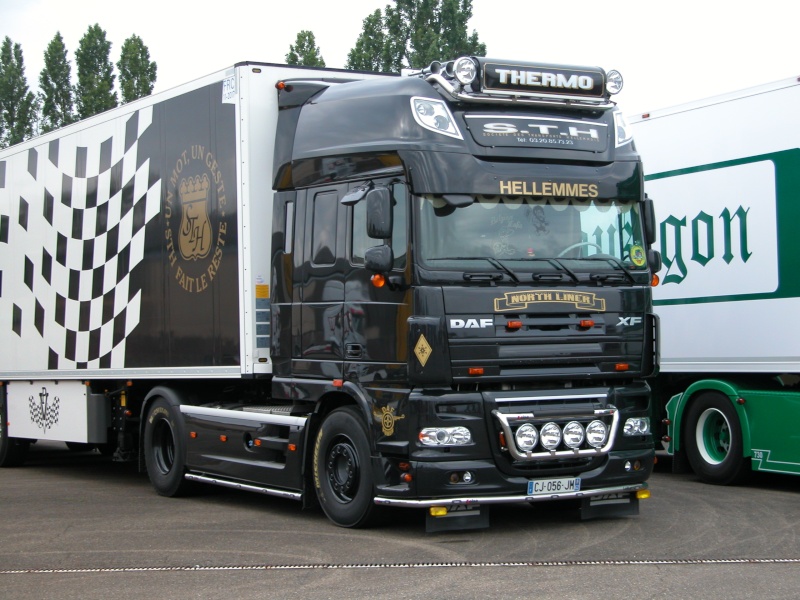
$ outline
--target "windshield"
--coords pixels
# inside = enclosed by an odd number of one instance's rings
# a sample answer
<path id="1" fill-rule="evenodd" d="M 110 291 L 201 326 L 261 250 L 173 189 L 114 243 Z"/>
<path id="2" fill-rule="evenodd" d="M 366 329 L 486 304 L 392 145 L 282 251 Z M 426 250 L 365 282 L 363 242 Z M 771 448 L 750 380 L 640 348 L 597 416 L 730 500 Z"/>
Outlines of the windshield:
<path id="1" fill-rule="evenodd" d="M 603 270 L 643 270 L 647 269 L 638 203 L 609 200 L 592 200 L 572 198 L 525 198 L 517 196 L 475 196 L 473 204 L 455 208 L 440 197 L 424 196 L 415 202 L 419 215 L 419 259 L 424 266 L 431 269 L 488 269 L 490 265 L 515 272 L 547 269 L 588 272 Z"/>

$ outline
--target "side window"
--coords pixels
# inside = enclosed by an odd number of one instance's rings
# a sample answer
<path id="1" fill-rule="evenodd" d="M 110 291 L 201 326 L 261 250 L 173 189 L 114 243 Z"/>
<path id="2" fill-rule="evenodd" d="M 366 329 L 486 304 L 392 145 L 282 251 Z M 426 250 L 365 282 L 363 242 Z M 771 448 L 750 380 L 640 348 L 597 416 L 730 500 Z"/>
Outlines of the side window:
<path id="1" fill-rule="evenodd" d="M 392 189 L 392 195 L 394 200 L 393 213 L 393 231 L 390 244 L 394 252 L 394 261 L 393 268 L 405 268 L 407 258 L 407 221 L 408 207 L 407 188 L 405 184 L 393 184 Z M 384 241 L 368 238 L 366 231 L 366 202 L 362 201 L 354 205 L 352 213 L 352 237 L 351 258 L 352 264 L 363 265 L 365 252 L 370 247 L 381 245 Z"/>
<path id="2" fill-rule="evenodd" d="M 337 228 L 337 217 L 338 197 L 336 192 L 324 192 L 315 196 L 313 204 L 313 215 L 311 249 L 312 262 L 316 265 L 332 265 L 335 261 L 335 255 Z"/>

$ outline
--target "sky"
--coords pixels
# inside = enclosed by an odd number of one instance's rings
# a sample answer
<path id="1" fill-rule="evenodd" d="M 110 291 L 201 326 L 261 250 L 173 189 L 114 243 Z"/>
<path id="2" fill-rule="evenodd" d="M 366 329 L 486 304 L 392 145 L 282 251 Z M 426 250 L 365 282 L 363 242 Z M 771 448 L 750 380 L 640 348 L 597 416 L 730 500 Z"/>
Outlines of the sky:
<path id="1" fill-rule="evenodd" d="M 762 0 L 755 2 L 704 0 L 473 0 L 473 16 L 467 28 L 477 31 L 491 58 L 601 67 L 621 71 L 625 87 L 615 99 L 626 114 L 646 112 L 800 75 L 797 20 L 790 0 Z M 46 48 L 58 30 L 62 34 L 76 79 L 74 53 L 87 29 L 96 22 L 104 30 L 111 45 L 110 59 L 116 64 L 123 41 L 135 33 L 143 40 L 158 68 L 156 93 L 244 61 L 283 63 L 300 30 L 311 30 L 328 67 L 343 67 L 367 16 L 392 0 L 294 0 L 290 2 L 229 0 L 217 3 L 177 0 L 0 0 L 0 36 L 21 44 L 29 87 L 36 90 Z"/>

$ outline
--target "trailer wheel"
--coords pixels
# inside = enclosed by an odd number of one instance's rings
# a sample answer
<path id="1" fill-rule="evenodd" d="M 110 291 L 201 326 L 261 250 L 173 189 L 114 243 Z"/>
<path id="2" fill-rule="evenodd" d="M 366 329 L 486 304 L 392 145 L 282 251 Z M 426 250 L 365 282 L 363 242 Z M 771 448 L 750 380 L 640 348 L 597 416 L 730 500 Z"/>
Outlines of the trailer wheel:
<path id="1" fill-rule="evenodd" d="M 316 439 L 313 458 L 313 470 L 314 484 L 319 502 L 327 517 L 338 526 L 350 528 L 364 527 L 372 521 L 377 511 L 373 499 L 373 475 L 366 426 L 353 408 L 345 407 L 333 411 L 323 422 Z"/>
<path id="2" fill-rule="evenodd" d="M 726 485 L 742 482 L 750 473 L 750 460 L 743 457 L 743 440 L 741 427 L 735 410 L 728 399 L 720 394 L 710 393 L 702 393 L 691 403 L 686 417 L 685 444 L 687 457 L 694 471 L 704 481 L 711 484 Z"/>
<path id="3" fill-rule="evenodd" d="M 7 432 L 7 427 L 8 421 L 4 404 L 0 404 L 1 409 L 0 412 L 0 467 L 14 467 L 21 466 L 24 462 L 27 455 L 30 444 L 29 440 L 25 439 L 9 438 Z"/>
<path id="4" fill-rule="evenodd" d="M 186 449 L 183 420 L 178 408 L 161 397 L 154 401 L 149 410 L 144 432 L 144 449 L 146 469 L 151 483 L 160 495 L 172 497 L 184 494 L 189 489 L 189 482 L 185 479 Z"/>

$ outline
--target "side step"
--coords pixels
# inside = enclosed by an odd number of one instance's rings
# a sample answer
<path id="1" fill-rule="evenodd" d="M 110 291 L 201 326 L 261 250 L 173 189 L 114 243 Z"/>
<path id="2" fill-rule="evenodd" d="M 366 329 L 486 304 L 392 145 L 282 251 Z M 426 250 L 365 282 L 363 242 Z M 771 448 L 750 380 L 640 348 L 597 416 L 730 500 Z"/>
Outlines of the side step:
<path id="1" fill-rule="evenodd" d="M 184 476 L 187 480 L 245 491 L 254 492 L 272 496 L 296 500 L 302 500 L 302 493 L 242 483 L 237 481 L 227 480 L 216 477 L 210 477 L 192 473 L 188 473 Z"/>

